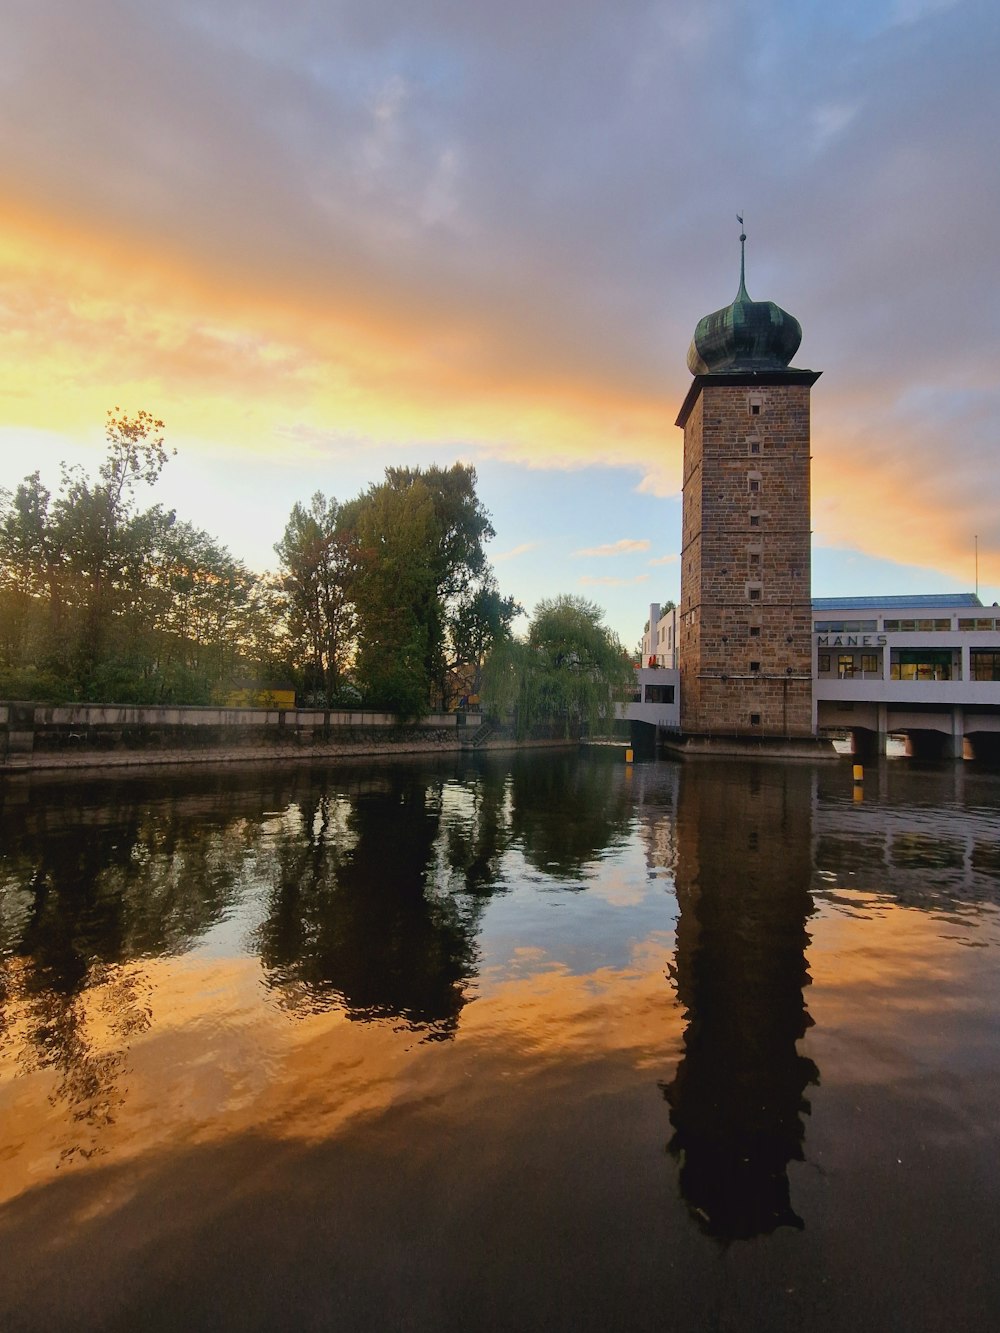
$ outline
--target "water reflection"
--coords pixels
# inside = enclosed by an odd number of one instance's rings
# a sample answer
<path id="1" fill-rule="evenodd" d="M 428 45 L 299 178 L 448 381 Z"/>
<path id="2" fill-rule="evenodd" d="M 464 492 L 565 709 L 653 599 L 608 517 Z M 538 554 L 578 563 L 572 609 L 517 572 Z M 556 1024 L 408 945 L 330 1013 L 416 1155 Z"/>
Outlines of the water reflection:
<path id="1" fill-rule="evenodd" d="M 441 820 L 442 782 L 428 783 L 424 773 L 395 769 L 332 796 L 327 789 L 317 789 L 300 802 L 295 822 L 286 822 L 277 836 L 267 891 L 267 914 L 259 933 L 259 949 L 268 985 L 280 989 L 288 1005 L 313 1011 L 338 1005 L 356 1020 L 392 1016 L 441 1038 L 454 1032 L 465 1000 L 465 986 L 474 970 L 476 914 L 448 893 L 435 893 L 434 861 Z"/>
<path id="2" fill-rule="evenodd" d="M 140 783 L 130 791 L 115 783 L 90 800 L 79 789 L 54 789 L 41 801 L 4 801 L 0 830 L 0 1049 L 9 1036 L 20 1071 L 51 1070 L 56 1078 L 50 1100 L 67 1105 L 81 1131 L 70 1153 L 86 1156 L 96 1151 L 101 1129 L 113 1121 L 123 1103 L 128 1044 L 149 1027 L 150 1009 L 142 967 L 135 960 L 182 949 L 219 919 L 235 897 L 243 833 L 218 810 L 220 793 L 213 791 L 214 817 L 194 820 L 191 800 L 158 800 L 155 812 L 141 799 L 149 789 Z"/>
<path id="3" fill-rule="evenodd" d="M 813 828 L 814 896 L 836 905 L 840 889 L 856 890 L 924 910 L 978 909 L 1000 903 L 1000 860 L 996 803 L 996 777 L 988 772 L 965 772 L 961 764 L 931 771 L 890 763 L 867 773 L 861 801 L 853 801 L 837 768 L 819 771 Z"/>
<path id="4" fill-rule="evenodd" d="M 543 873 L 561 879 L 575 878 L 606 850 L 621 844 L 629 832 L 633 801 L 625 782 L 625 770 L 617 753 L 596 748 L 583 763 L 576 754 L 555 754 L 540 764 L 536 756 L 522 754 L 512 763 L 512 830 L 529 862 Z"/>
<path id="5" fill-rule="evenodd" d="M 680 1160 L 680 1188 L 690 1210 L 705 1231 L 721 1240 L 744 1239 L 803 1223 L 791 1204 L 787 1165 L 803 1156 L 805 1089 L 820 1078 L 814 1062 L 798 1053 L 796 1043 L 810 1024 L 802 993 L 809 980 L 805 956 L 807 919 L 811 912 L 811 773 L 775 765 L 722 767 L 692 763 L 682 768 L 678 803 L 676 885 L 679 910 L 674 981 L 687 1018 L 683 1055 L 672 1082 L 664 1088 L 674 1132 L 668 1150 Z"/>

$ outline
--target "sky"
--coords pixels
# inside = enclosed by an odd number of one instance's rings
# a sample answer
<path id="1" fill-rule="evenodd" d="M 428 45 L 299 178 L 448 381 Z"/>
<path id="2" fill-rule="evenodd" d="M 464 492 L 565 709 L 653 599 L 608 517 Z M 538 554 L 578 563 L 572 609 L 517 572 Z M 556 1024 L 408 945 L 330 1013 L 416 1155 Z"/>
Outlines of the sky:
<path id="1" fill-rule="evenodd" d="M 497 534 L 489 549 L 501 587 L 531 608 L 540 598 L 570 592 L 598 602 L 627 647 L 636 644 L 651 602 L 678 596 L 682 433 L 673 424 L 690 382 L 685 356 L 697 320 L 737 295 L 739 212 L 746 219 L 748 292 L 794 313 L 805 331 L 794 365 L 824 372 L 812 392 L 814 595 L 973 591 L 989 603 L 1000 598 L 1000 492 L 995 465 L 1000 421 L 1000 165 L 1000 9 L 993 0 L 665 0 L 147 0 L 6 0 L 0 63 L 0 486 L 11 488 L 36 467 L 55 490 L 61 459 L 97 471 L 107 408 L 155 413 L 177 452 L 151 495 L 220 539 L 258 571 L 270 567 L 291 506 L 318 490 L 346 501 L 398 464 L 471 462 Z"/>

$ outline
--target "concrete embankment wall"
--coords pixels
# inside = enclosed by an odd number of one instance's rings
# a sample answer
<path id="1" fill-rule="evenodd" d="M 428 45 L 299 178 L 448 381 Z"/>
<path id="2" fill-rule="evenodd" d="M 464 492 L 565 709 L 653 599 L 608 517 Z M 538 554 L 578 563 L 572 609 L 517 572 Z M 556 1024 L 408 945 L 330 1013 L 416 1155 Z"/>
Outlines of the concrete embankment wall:
<path id="1" fill-rule="evenodd" d="M 88 705 L 52 705 L 24 702 L 0 703 L 0 771 L 30 769 L 283 759 L 361 754 L 432 752 L 486 746 L 493 748 L 513 743 L 500 730 L 487 733 L 479 714 L 433 714 L 413 723 L 400 723 L 393 714 L 359 711 Z"/>

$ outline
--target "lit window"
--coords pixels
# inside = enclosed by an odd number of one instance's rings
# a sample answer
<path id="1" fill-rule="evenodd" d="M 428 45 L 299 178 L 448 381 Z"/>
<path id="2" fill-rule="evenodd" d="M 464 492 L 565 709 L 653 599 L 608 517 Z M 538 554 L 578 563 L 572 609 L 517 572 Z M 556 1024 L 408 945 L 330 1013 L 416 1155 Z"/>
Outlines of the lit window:
<path id="1" fill-rule="evenodd" d="M 873 654 L 862 654 L 862 673 L 879 673 L 879 663 L 877 655 Z"/>

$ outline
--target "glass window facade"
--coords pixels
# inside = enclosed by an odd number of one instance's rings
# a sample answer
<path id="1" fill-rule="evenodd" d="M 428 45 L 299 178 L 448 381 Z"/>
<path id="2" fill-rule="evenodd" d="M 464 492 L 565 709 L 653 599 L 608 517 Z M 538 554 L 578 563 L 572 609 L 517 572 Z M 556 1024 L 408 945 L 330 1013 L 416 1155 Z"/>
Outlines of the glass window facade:
<path id="1" fill-rule="evenodd" d="M 973 680 L 988 681 L 1000 681 L 1000 651 L 971 649 L 970 654 L 970 675 Z"/>
<path id="2" fill-rule="evenodd" d="M 953 655 L 951 650 L 915 649 L 913 650 L 895 650 L 892 654 L 890 673 L 893 680 L 953 680 Z"/>
<path id="3" fill-rule="evenodd" d="M 882 622 L 885 632 L 930 632 L 950 630 L 952 626 L 950 618 L 924 619 L 891 619 L 887 618 Z"/>

